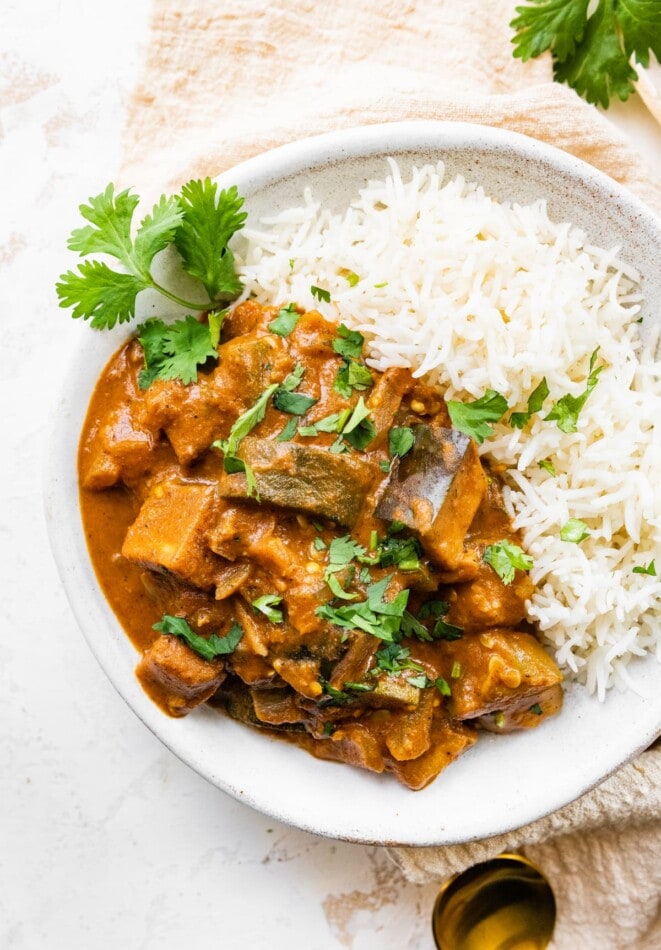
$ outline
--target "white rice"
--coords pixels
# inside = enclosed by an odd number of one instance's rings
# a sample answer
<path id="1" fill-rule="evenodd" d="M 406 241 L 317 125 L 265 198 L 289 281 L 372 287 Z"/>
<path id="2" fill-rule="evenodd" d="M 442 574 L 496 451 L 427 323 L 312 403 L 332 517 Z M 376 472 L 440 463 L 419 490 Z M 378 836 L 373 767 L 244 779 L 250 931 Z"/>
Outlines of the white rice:
<path id="1" fill-rule="evenodd" d="M 609 686 L 630 687 L 629 661 L 650 652 L 661 658 L 661 578 L 631 572 L 655 558 L 661 575 L 661 434 L 661 365 L 653 359 L 654 340 L 643 347 L 637 317 L 640 299 L 636 271 L 618 258 L 618 250 L 592 247 L 579 227 L 550 221 L 544 200 L 525 206 L 497 202 L 460 176 L 444 183 L 444 164 L 415 169 L 406 183 L 392 160 L 389 176 L 364 188 L 342 216 L 330 213 L 306 191 L 303 204 L 246 229 L 237 260 L 248 293 L 265 303 L 296 301 L 364 332 L 368 342 L 369 364 L 378 369 L 404 365 L 446 390 L 447 398 L 474 399 L 491 387 L 506 397 L 511 409 L 524 410 L 530 393 L 545 376 L 551 391 L 542 411 L 521 431 L 502 421 L 481 449 L 485 456 L 508 467 L 506 501 L 535 564 L 530 576 L 537 587 L 528 608 L 567 676 L 579 680 L 602 699 Z M 590 356 L 597 346 L 604 368 L 579 417 L 578 432 L 567 434 L 542 418 L 560 396 L 584 391 Z M 561 541 L 560 528 L 571 518 L 583 519 L 591 533 L 580 545 Z M 312 284 L 331 291 L 332 304 L 319 303 L 309 292 Z M 537 466 L 542 459 L 552 460 L 557 478 Z M 349 271 L 361 278 L 352 288 L 344 275 Z"/>

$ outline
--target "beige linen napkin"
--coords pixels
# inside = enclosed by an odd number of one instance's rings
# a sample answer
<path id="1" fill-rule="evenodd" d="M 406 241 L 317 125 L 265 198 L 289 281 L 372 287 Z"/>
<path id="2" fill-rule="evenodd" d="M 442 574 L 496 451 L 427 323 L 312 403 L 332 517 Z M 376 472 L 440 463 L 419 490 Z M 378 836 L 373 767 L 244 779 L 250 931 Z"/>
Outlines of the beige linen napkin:
<path id="1" fill-rule="evenodd" d="M 512 58 L 509 25 L 515 4 L 512 0 L 317 0 L 277 0 L 155 0 L 145 67 L 128 114 L 121 180 L 149 198 L 194 176 L 216 174 L 257 153 L 301 137 L 361 124 L 409 119 L 463 120 L 503 127 L 542 139 L 586 160 L 634 191 L 661 212 L 661 185 L 608 120 L 565 87 L 552 83 L 549 57 L 523 64 Z M 559 902 L 559 923 L 555 943 L 557 950 L 661 947 L 661 918 L 657 917 L 661 880 L 661 752 L 650 751 L 579 801 L 556 814 L 503 837 L 446 849 L 395 849 L 394 856 L 411 881 L 441 878 L 505 849 L 523 849 L 550 876 Z"/>

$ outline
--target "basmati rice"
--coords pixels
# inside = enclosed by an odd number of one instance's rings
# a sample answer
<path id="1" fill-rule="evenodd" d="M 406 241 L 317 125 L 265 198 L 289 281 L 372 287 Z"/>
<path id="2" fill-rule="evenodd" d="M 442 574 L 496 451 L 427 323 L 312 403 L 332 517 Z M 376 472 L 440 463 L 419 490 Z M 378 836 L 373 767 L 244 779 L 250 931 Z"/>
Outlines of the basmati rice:
<path id="1" fill-rule="evenodd" d="M 526 206 L 498 202 L 460 176 L 445 182 L 443 164 L 415 169 L 406 183 L 393 160 L 386 180 L 369 182 L 340 216 L 323 207 L 306 190 L 302 205 L 246 229 L 236 256 L 247 293 L 266 303 L 297 301 L 365 333 L 370 364 L 378 370 L 404 365 L 444 390 L 447 398 L 470 400 L 492 388 L 505 396 L 511 410 L 525 411 L 529 394 L 545 376 L 551 392 L 542 410 L 521 430 L 508 426 L 509 412 L 480 449 L 487 458 L 506 468 L 506 503 L 535 563 L 530 575 L 536 586 L 528 611 L 566 674 L 603 698 L 609 686 L 630 687 L 629 661 L 651 652 L 661 660 L 661 577 L 632 572 L 655 558 L 661 576 L 661 432 L 661 365 L 653 359 L 654 339 L 643 347 L 638 320 L 640 297 L 635 269 L 619 259 L 618 250 L 593 247 L 578 226 L 550 221 L 543 199 Z M 579 395 L 585 388 L 590 357 L 597 347 L 601 375 L 579 416 L 577 433 L 565 433 L 543 417 L 563 394 Z M 561 541 L 560 529 L 571 518 L 584 520 L 591 534 L 579 544 Z M 331 304 L 319 303 L 309 292 L 312 284 L 329 290 Z M 551 461 L 557 477 L 537 465 L 542 459 Z"/>

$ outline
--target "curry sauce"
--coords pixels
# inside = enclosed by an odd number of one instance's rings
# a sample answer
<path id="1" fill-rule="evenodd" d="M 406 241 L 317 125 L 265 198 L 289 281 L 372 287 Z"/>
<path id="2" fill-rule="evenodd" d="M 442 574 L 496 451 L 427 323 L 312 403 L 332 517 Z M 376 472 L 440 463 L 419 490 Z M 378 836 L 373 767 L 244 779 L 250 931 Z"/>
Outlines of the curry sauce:
<path id="1" fill-rule="evenodd" d="M 520 542 L 504 509 L 497 476 L 484 467 L 472 438 L 452 427 L 442 395 L 400 367 L 378 372 L 364 364 L 361 335 L 325 320 L 317 311 L 299 312 L 288 334 L 272 330 L 279 311 L 247 300 L 226 317 L 216 360 L 209 360 L 193 383 L 158 379 L 141 388 L 144 353 L 138 340 L 130 340 L 110 361 L 96 387 L 82 432 L 79 454 L 80 503 L 90 555 L 106 598 L 140 654 L 136 672 L 147 693 L 169 715 L 182 717 L 206 701 L 247 724 L 287 738 L 317 756 L 392 774 L 411 788 L 422 788 L 476 740 L 481 727 L 495 731 L 534 727 L 562 706 L 561 673 L 535 638 L 524 608 L 533 586 L 522 569 L 507 584 L 484 558 L 491 545 Z"/>

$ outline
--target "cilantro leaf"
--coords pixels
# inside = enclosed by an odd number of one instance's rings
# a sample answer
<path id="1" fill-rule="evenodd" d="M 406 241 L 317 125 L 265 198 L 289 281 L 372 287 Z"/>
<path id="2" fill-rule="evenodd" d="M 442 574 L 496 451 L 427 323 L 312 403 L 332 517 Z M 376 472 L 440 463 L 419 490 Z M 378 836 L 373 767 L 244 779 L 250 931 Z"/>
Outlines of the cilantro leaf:
<path id="1" fill-rule="evenodd" d="M 221 451 L 227 456 L 235 456 L 240 441 L 260 422 L 264 419 L 269 399 L 278 388 L 279 384 L 275 383 L 266 388 L 254 404 L 237 418 L 231 428 L 228 438 L 214 441 L 211 446 Z"/>
<path id="2" fill-rule="evenodd" d="M 593 5 L 586 0 L 532 0 L 528 5 L 515 8 L 517 15 L 509 25 L 515 30 L 513 55 L 525 61 L 551 49 L 553 58 L 554 78 L 560 82 L 566 82 L 588 101 L 607 107 L 614 94 L 624 101 L 633 92 L 637 74 L 630 62 L 632 55 L 644 66 L 648 66 L 650 49 L 661 59 L 661 7 L 656 0 L 598 0 Z"/>
<path id="3" fill-rule="evenodd" d="M 510 426 L 521 429 L 529 420 L 532 415 L 540 411 L 544 401 L 549 396 L 549 389 L 545 376 L 530 395 L 527 402 L 527 411 L 512 413 L 509 420 Z"/>
<path id="4" fill-rule="evenodd" d="M 646 575 L 656 577 L 657 573 L 655 564 L 655 560 L 653 558 L 647 566 L 637 566 L 633 568 L 633 573 Z"/>
<path id="5" fill-rule="evenodd" d="M 140 388 L 145 389 L 156 379 L 168 380 L 179 378 L 185 385 L 197 380 L 197 366 L 204 364 L 210 357 L 218 358 L 217 349 L 212 345 L 210 328 L 189 315 L 183 320 L 179 320 L 169 325 L 156 318 L 145 321 L 138 329 L 138 339 L 143 347 L 145 358 L 145 367 L 139 375 Z"/>
<path id="6" fill-rule="evenodd" d="M 134 212 L 139 202 L 139 196 L 130 194 L 128 189 L 114 196 L 114 185 L 108 184 L 105 191 L 94 197 L 89 198 L 89 204 L 79 206 L 80 213 L 91 224 L 83 228 L 74 230 L 68 241 L 68 248 L 84 256 L 94 253 L 104 253 L 114 257 L 123 263 L 126 268 L 135 272 L 133 265 L 133 243 L 131 237 L 131 225 Z"/>
<path id="7" fill-rule="evenodd" d="M 551 476 L 556 477 L 557 473 L 553 464 L 550 460 L 544 459 L 537 462 L 538 467 L 548 472 Z"/>
<path id="8" fill-rule="evenodd" d="M 330 303 L 331 299 L 331 295 L 329 291 L 314 285 L 310 286 L 310 291 L 313 297 L 315 297 L 320 301 Z"/>
<path id="9" fill-rule="evenodd" d="M 345 324 L 340 324 L 337 328 L 337 335 L 333 342 L 333 348 L 334 352 L 348 359 L 353 358 L 357 358 L 361 356 L 364 343 L 364 338 L 362 334 L 357 331 L 351 331 Z"/>
<path id="10" fill-rule="evenodd" d="M 578 519 L 570 518 L 560 530 L 560 537 L 562 541 L 573 543 L 579 543 L 591 535 L 587 525 L 582 520 Z"/>
<path id="11" fill-rule="evenodd" d="M 275 594 L 265 594 L 253 600 L 251 604 L 254 610 L 260 612 L 265 615 L 268 619 L 274 623 L 283 623 L 283 611 L 275 609 L 283 600 L 282 596 Z"/>
<path id="12" fill-rule="evenodd" d="M 162 196 L 154 207 L 151 215 L 146 216 L 142 222 L 135 238 L 133 256 L 139 270 L 143 273 L 148 274 L 152 262 L 156 254 L 172 243 L 183 218 L 183 211 L 177 198 Z"/>
<path id="13" fill-rule="evenodd" d="M 203 659 L 210 661 L 219 656 L 232 653 L 244 635 L 243 627 L 234 620 L 226 636 L 220 637 L 216 634 L 212 634 L 209 638 L 205 638 L 194 632 L 184 618 L 164 614 L 160 622 L 154 624 L 153 629 L 162 633 L 176 636 L 181 639 Z"/>
<path id="14" fill-rule="evenodd" d="M 283 412 L 299 416 L 303 416 L 318 400 L 307 395 L 288 391 L 283 388 L 278 388 L 275 394 L 273 402 L 276 408 Z"/>
<path id="15" fill-rule="evenodd" d="M 588 19 L 584 35 L 570 59 L 554 62 L 554 78 L 571 86 L 587 101 L 607 108 L 610 100 L 614 95 L 624 102 L 633 91 L 637 75 L 621 45 L 614 0 L 601 0 L 592 16 Z"/>
<path id="16" fill-rule="evenodd" d="M 457 401 L 448 401 L 447 406 L 453 427 L 475 439 L 480 445 L 487 438 L 493 434 L 493 428 L 488 423 L 494 423 L 499 421 L 507 410 L 508 406 L 505 398 L 494 390 L 488 389 L 483 396 L 473 402 L 465 403 Z"/>
<path id="17" fill-rule="evenodd" d="M 150 286 L 144 280 L 131 274 L 126 274 L 114 271 L 103 262 L 95 261 L 84 261 L 78 267 L 78 273 L 70 271 L 60 277 L 60 281 L 55 285 L 61 308 L 73 307 L 73 318 L 91 319 L 91 326 L 97 329 L 112 329 L 116 324 L 130 321 L 135 316 L 135 303 L 138 293 Z"/>
<path id="18" fill-rule="evenodd" d="M 354 359 L 345 357 L 342 365 L 339 369 L 333 385 L 334 390 L 346 399 L 350 398 L 352 394 L 352 390 L 364 391 L 373 385 L 373 378 L 368 368 L 362 363 Z"/>
<path id="19" fill-rule="evenodd" d="M 463 628 L 446 622 L 442 617 L 436 620 L 432 632 L 432 639 L 439 640 L 454 641 L 463 638 Z"/>
<path id="20" fill-rule="evenodd" d="M 422 666 L 410 660 L 410 650 L 406 647 L 401 646 L 399 643 L 392 642 L 381 648 L 375 653 L 376 669 L 390 673 L 397 673 L 407 669 L 417 670 L 419 672 L 424 671 Z"/>
<path id="21" fill-rule="evenodd" d="M 589 373 L 585 390 L 578 397 L 567 394 L 561 397 L 554 405 L 550 412 L 544 417 L 544 421 L 556 421 L 559 429 L 566 433 L 577 432 L 578 417 L 590 394 L 596 386 L 603 366 L 594 367 L 600 347 L 596 347 L 591 356 L 589 366 Z"/>
<path id="22" fill-rule="evenodd" d="M 391 459 L 396 456 L 403 457 L 410 451 L 413 446 L 415 439 L 412 428 L 408 427 L 393 427 L 389 432 L 389 455 Z"/>
<path id="23" fill-rule="evenodd" d="M 487 546 L 483 554 L 483 560 L 493 568 L 505 585 L 511 584 L 515 576 L 515 570 L 529 571 L 533 566 L 533 558 L 525 553 L 521 547 L 507 540 L 503 540 L 494 544 Z"/>
<path id="24" fill-rule="evenodd" d="M 242 286 L 235 274 L 232 254 L 227 245 L 233 234 L 243 226 L 247 216 L 241 209 L 244 201 L 234 186 L 219 193 L 218 185 L 208 177 L 203 180 L 192 180 L 183 186 L 179 200 L 183 213 L 183 220 L 175 235 L 175 243 L 187 273 L 201 281 L 212 300 L 233 299 L 241 292 Z"/>
<path id="25" fill-rule="evenodd" d="M 360 629 L 390 643 L 400 636 L 400 630 L 409 595 L 409 589 L 401 590 L 391 602 L 383 599 L 390 577 L 386 577 L 377 583 L 367 586 L 367 600 L 335 608 L 326 603 L 314 611 L 317 616 L 345 629 Z"/>
<path id="26" fill-rule="evenodd" d="M 360 280 L 360 277 L 354 272 L 349 272 L 344 274 L 344 276 L 350 287 L 355 287 Z"/>
<path id="27" fill-rule="evenodd" d="M 286 424 L 282 431 L 275 439 L 275 441 L 280 442 L 290 441 L 295 435 L 297 431 L 297 423 L 295 418 L 291 418 Z"/>
<path id="28" fill-rule="evenodd" d="M 296 326 L 301 316 L 296 310 L 296 304 L 291 302 L 288 306 L 280 309 L 275 319 L 268 324 L 268 329 L 272 332 L 283 337 L 289 336 Z"/>
<path id="29" fill-rule="evenodd" d="M 366 447 L 376 436 L 376 429 L 373 423 L 369 417 L 370 411 L 365 404 L 362 395 L 342 429 L 342 436 L 356 449 L 363 451 Z"/>
<path id="30" fill-rule="evenodd" d="M 584 36 L 589 0 L 531 0 L 534 5 L 516 7 L 517 16 L 509 24 L 516 32 L 512 42 L 515 48 L 513 55 L 525 62 L 550 49 L 561 62 L 574 53 L 577 44 Z"/>
<path id="31" fill-rule="evenodd" d="M 450 686 L 447 682 L 443 677 L 438 677 L 434 682 L 434 684 L 441 694 L 446 697 L 451 697 L 451 690 Z"/>

